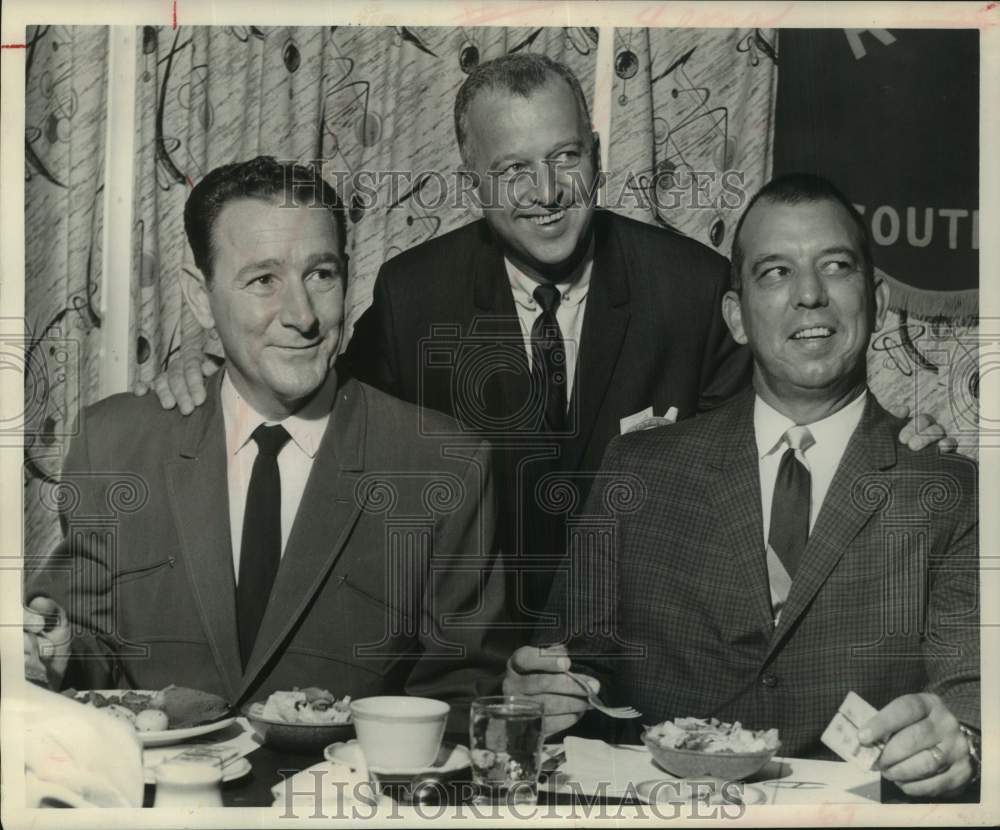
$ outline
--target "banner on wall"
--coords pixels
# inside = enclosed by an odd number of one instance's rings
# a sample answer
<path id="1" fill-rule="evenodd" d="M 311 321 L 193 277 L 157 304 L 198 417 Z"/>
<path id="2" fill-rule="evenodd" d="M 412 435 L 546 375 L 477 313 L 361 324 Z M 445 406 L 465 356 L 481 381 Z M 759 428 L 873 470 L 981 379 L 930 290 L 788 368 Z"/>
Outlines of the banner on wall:
<path id="1" fill-rule="evenodd" d="M 864 214 L 873 235 L 875 265 L 889 279 L 892 307 L 924 316 L 971 317 L 978 309 L 979 186 L 979 38 L 977 30 L 786 29 L 780 32 L 775 134 L 774 174 L 803 170 L 824 175 L 838 185 Z"/>

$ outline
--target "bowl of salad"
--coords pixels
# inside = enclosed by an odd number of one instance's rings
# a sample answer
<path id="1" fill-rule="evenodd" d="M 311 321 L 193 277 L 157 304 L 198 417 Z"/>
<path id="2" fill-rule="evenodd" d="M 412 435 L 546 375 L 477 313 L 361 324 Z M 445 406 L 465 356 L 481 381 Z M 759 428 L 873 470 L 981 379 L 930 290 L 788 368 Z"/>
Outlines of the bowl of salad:
<path id="1" fill-rule="evenodd" d="M 713 718 L 705 719 L 689 717 L 666 721 L 644 729 L 642 740 L 659 766 L 669 773 L 680 778 L 715 778 L 729 781 L 749 778 L 763 768 L 776 753 L 780 746 L 777 729 L 753 730 L 743 728 L 740 722 L 728 723 Z"/>
<path id="2" fill-rule="evenodd" d="M 250 703 L 241 710 L 262 742 L 276 749 L 303 754 L 320 754 L 329 743 L 351 740 L 354 736 L 354 727 L 351 717 L 349 695 L 339 700 L 327 690 L 314 687 L 273 692 L 266 701 Z"/>

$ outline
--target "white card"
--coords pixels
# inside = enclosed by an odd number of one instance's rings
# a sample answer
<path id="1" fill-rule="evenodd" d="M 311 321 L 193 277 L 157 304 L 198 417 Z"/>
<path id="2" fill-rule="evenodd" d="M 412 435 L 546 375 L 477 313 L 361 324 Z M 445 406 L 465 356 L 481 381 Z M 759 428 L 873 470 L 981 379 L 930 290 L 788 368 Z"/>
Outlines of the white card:
<path id="1" fill-rule="evenodd" d="M 878 711 L 854 692 L 850 691 L 821 737 L 821 742 L 847 762 L 854 764 L 865 770 L 871 770 L 881 754 L 882 746 L 862 746 L 857 736 L 861 727 Z"/>

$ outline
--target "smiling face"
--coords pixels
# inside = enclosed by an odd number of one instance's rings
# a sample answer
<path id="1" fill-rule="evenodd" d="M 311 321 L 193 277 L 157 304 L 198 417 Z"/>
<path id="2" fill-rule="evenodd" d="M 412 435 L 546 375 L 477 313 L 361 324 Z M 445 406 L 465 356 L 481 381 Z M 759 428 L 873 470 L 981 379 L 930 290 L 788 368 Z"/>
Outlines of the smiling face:
<path id="1" fill-rule="evenodd" d="M 343 320 L 346 268 L 335 223 L 328 210 L 312 207 L 285 207 L 258 199 L 240 199 L 227 203 L 215 221 L 213 232 L 213 277 L 210 284 L 190 278 L 185 293 L 201 325 L 216 328 L 224 347 L 228 372 L 237 391 L 263 416 L 280 420 L 300 408 L 325 381 L 340 340 Z"/>
<path id="2" fill-rule="evenodd" d="M 507 256 L 526 274 L 539 281 L 559 281 L 574 268 L 587 249 L 593 209 L 589 196 L 597 176 L 595 138 L 582 122 L 572 89 L 557 75 L 526 97 L 497 90 L 484 90 L 475 97 L 468 110 L 468 164 L 479 177 L 478 193 L 486 220 L 502 242 Z"/>
<path id="3" fill-rule="evenodd" d="M 875 281 L 865 273 L 857 229 L 843 206 L 829 200 L 791 204 L 777 203 L 762 199 L 751 208 L 740 233 L 742 291 L 727 293 L 722 310 L 736 342 L 748 343 L 754 356 L 754 387 L 764 400 L 786 414 L 802 405 L 833 411 L 851 400 L 866 382 L 866 353 L 871 334 L 882 326 L 888 291 L 882 280 Z"/>

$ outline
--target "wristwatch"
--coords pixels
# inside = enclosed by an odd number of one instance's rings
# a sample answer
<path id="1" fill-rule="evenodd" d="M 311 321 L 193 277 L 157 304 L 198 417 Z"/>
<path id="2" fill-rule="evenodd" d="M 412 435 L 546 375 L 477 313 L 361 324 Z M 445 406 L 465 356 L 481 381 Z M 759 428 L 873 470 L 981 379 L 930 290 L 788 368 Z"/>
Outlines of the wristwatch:
<path id="1" fill-rule="evenodd" d="M 968 783 L 972 784 L 979 780 L 981 775 L 981 740 L 980 733 L 972 728 L 960 723 L 958 728 L 965 737 L 967 742 L 968 750 L 970 761 L 973 771 L 973 775 Z"/>

